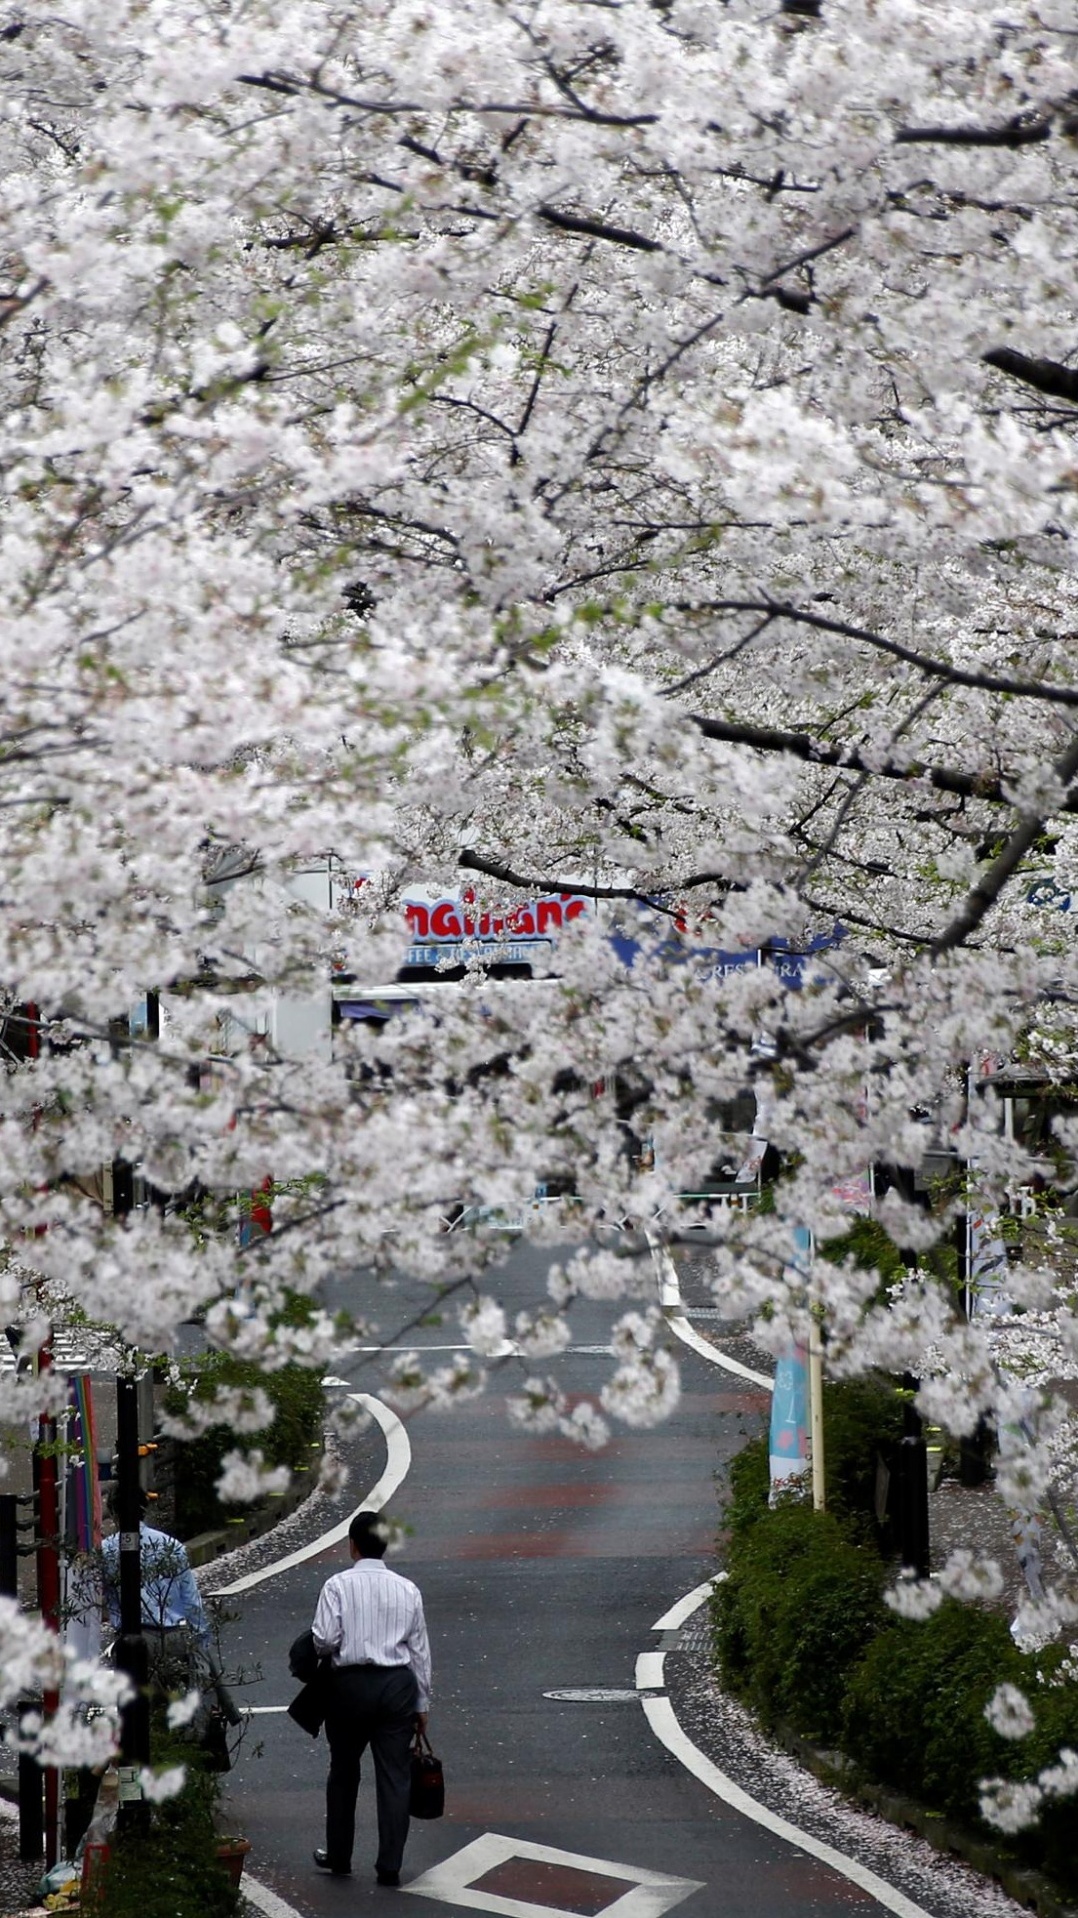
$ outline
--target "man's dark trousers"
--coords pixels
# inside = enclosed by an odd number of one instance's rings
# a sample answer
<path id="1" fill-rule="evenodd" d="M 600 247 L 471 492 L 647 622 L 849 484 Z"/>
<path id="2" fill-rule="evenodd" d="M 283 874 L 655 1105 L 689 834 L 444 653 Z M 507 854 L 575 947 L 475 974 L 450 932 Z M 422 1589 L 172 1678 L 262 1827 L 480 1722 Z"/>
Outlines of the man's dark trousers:
<path id="1" fill-rule="evenodd" d="M 361 1758 L 369 1743 L 374 1761 L 379 1845 L 375 1866 L 378 1873 L 399 1873 L 409 1826 L 410 1754 L 417 1703 L 416 1679 L 409 1667 L 342 1666 L 331 1669 L 328 1680 L 325 1726 L 330 1749 L 330 1764 L 326 1790 L 326 1849 L 331 1869 L 345 1869 L 351 1865 Z"/>

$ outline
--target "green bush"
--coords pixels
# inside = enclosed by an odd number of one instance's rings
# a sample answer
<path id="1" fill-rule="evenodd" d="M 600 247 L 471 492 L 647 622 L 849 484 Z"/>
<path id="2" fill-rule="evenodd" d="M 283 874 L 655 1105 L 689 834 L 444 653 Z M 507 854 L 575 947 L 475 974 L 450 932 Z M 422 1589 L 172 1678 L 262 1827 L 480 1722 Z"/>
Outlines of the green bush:
<path id="1" fill-rule="evenodd" d="M 321 1434 L 324 1399 L 319 1373 L 295 1363 L 266 1374 L 252 1361 L 242 1361 L 226 1354 L 212 1353 L 199 1360 L 193 1397 L 204 1402 L 221 1386 L 264 1391 L 275 1408 L 275 1418 L 263 1432 L 237 1434 L 230 1425 L 213 1426 L 193 1440 L 178 1443 L 175 1476 L 175 1525 L 181 1540 L 222 1524 L 242 1508 L 222 1505 L 214 1489 L 227 1451 L 260 1447 L 268 1467 L 286 1465 L 293 1471 L 307 1465 Z M 178 1386 L 165 1399 L 169 1414 L 183 1414 L 188 1395 Z"/>
<path id="2" fill-rule="evenodd" d="M 979 1783 L 985 1778 L 1033 1779 L 1043 1767 L 1057 1763 L 1061 1747 L 1078 1748 L 1078 1687 L 1057 1678 L 1064 1654 L 1057 1646 L 1033 1655 L 1017 1651 L 1003 1617 L 948 1599 L 924 1622 L 893 1620 L 870 1645 L 848 1679 L 843 1746 L 875 1779 L 891 1784 L 968 1824 L 979 1823 Z M 1038 1824 L 1012 1842 L 1017 1855 L 1052 1872 L 1058 1883 L 1078 1888 L 1073 1799 L 1048 1804 Z M 1037 1723 L 1027 1739 L 1002 1739 L 984 1718 L 984 1709 L 1000 1683 L 1016 1685 L 1030 1701 Z"/>
<path id="3" fill-rule="evenodd" d="M 897 1620 L 880 1596 L 888 1577 L 870 1520 L 876 1446 L 901 1428 L 902 1399 L 883 1384 L 829 1386 L 825 1393 L 829 1511 L 816 1515 L 803 1499 L 768 1507 L 768 1439 L 755 1439 L 734 1459 L 729 1472 L 727 1576 L 713 1598 L 715 1646 L 724 1684 L 751 1705 L 765 1723 L 785 1722 L 816 1741 L 839 1744 L 866 1773 L 969 1825 L 979 1825 L 979 1786 L 983 1778 L 1032 1779 L 1065 1748 L 1078 1749 L 1078 1687 L 1064 1676 L 1059 1647 L 1028 1656 L 1017 1651 L 1004 1617 L 947 1599 L 925 1622 Z M 1078 1891 L 1078 1855 L 1074 1841 L 1074 1799 L 1047 1802 L 1037 1825 L 1006 1843 L 1018 1860 L 1047 1871 L 1068 1896 Z M 1027 1739 L 1005 1740 L 993 1731 L 983 1712 L 998 1684 L 1015 1684 L 1031 1702 L 1037 1725 Z"/>
<path id="4" fill-rule="evenodd" d="M 218 1794 L 215 1780 L 199 1769 L 187 1752 L 188 1774 L 184 1789 L 176 1797 L 151 1808 L 149 1829 L 123 1832 L 113 1846 L 107 1869 L 102 1914 L 112 1918 L 233 1918 L 239 1903 L 216 1853 L 219 1840 L 213 1823 Z"/>
<path id="5" fill-rule="evenodd" d="M 1004 1771 L 1017 1746 L 994 1733 L 982 1714 L 997 1685 L 1006 1681 L 1021 1685 L 1027 1681 L 1026 1662 L 1016 1648 L 1003 1618 L 947 1599 L 936 1613 L 923 1622 L 893 1619 L 869 1647 L 850 1678 L 845 1709 L 845 1746 L 873 1777 L 891 1783 L 968 1822 L 977 1818 L 977 1779 Z"/>
<path id="6" fill-rule="evenodd" d="M 864 1378 L 824 1383 L 823 1401 L 826 1507 L 850 1536 L 867 1541 L 878 1537 L 875 1510 L 877 1463 L 880 1453 L 886 1459 L 903 1432 L 904 1400 L 893 1381 L 878 1374 Z"/>
<path id="7" fill-rule="evenodd" d="M 878 1453 L 886 1455 L 903 1432 L 903 1397 L 892 1381 L 876 1374 L 867 1378 L 825 1383 L 823 1398 L 826 1509 L 855 1540 L 876 1538 L 875 1495 Z M 764 1433 L 744 1447 L 729 1467 L 730 1492 L 723 1517 L 735 1538 L 768 1511 L 769 1480 L 768 1439 Z"/>
<path id="8" fill-rule="evenodd" d="M 715 1604 L 716 1645 L 724 1679 L 754 1707 L 765 1721 L 785 1720 L 807 1735 L 830 1741 L 838 1736 L 842 1723 L 847 1674 L 887 1617 L 880 1598 L 879 1561 L 846 1541 L 835 1518 L 788 1502 L 740 1532 L 732 1547 L 727 1580 L 717 1589 Z"/>

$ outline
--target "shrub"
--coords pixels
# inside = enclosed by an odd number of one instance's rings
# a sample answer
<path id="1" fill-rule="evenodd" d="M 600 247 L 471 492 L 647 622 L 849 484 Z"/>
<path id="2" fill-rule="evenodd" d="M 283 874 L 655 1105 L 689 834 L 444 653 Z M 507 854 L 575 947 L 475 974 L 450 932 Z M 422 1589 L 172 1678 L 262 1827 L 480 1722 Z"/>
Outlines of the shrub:
<path id="1" fill-rule="evenodd" d="M 1018 1652 L 1004 1618 L 946 1599 L 936 1613 L 923 1622 L 893 1620 L 867 1649 L 848 1679 L 843 1745 L 868 1773 L 970 1824 L 979 1822 L 979 1783 L 985 1777 L 1033 1779 L 1043 1767 L 1057 1763 L 1061 1747 L 1078 1748 L 1078 1688 L 1059 1677 L 1064 1654 L 1057 1646 L 1033 1655 Z M 1048 1804 L 1038 1825 L 1019 1835 L 1012 1847 L 1021 1857 L 1050 1871 L 1059 1883 L 1078 1888 L 1073 1799 Z M 983 1710 L 999 1684 L 1014 1683 L 1028 1698 L 1037 1720 L 1028 1738 L 1008 1741 L 992 1731 Z"/>
<path id="2" fill-rule="evenodd" d="M 878 1375 L 825 1384 L 823 1396 L 826 1507 L 849 1535 L 868 1541 L 878 1537 L 875 1509 L 877 1462 L 880 1453 L 886 1458 L 903 1433 L 903 1397 L 892 1380 Z"/>
<path id="3" fill-rule="evenodd" d="M 222 1505 L 215 1491 L 225 1453 L 235 1448 L 246 1451 L 258 1445 L 268 1466 L 286 1465 L 293 1471 L 307 1465 L 321 1433 L 324 1399 L 319 1373 L 294 1363 L 264 1374 L 255 1363 L 215 1352 L 200 1359 L 193 1398 L 207 1401 L 219 1386 L 263 1389 L 275 1407 L 275 1418 L 263 1432 L 238 1434 L 228 1425 L 213 1426 L 193 1440 L 181 1442 L 177 1447 L 175 1478 L 175 1525 L 182 1540 L 221 1525 L 240 1508 Z M 166 1397 L 166 1411 L 182 1415 L 188 1396 L 177 1387 Z"/>
<path id="4" fill-rule="evenodd" d="M 786 1720 L 805 1734 L 831 1741 L 841 1730 L 847 1674 L 886 1618 L 880 1595 L 879 1560 L 846 1541 L 835 1518 L 801 1505 L 785 1504 L 741 1530 L 732 1547 L 728 1578 L 717 1590 L 715 1602 L 716 1644 L 725 1681 L 746 1698 L 766 1721 Z"/>
<path id="5" fill-rule="evenodd" d="M 215 1780 L 191 1762 L 187 1751 L 188 1775 L 183 1790 L 174 1798 L 151 1808 L 149 1829 L 125 1831 L 115 1840 L 107 1869 L 102 1917 L 115 1918 L 233 1918 L 239 1902 L 216 1855 L 219 1840 L 213 1823 L 218 1794 Z"/>
<path id="6" fill-rule="evenodd" d="M 1015 1647 L 1004 1619 L 976 1608 L 948 1600 L 925 1621 L 892 1620 L 867 1649 L 849 1680 L 845 1714 L 845 1747 L 873 1777 L 898 1786 L 971 1823 L 977 1816 L 977 1780 L 1004 1771 L 1015 1746 L 994 1733 L 982 1713 L 997 1684 L 1007 1681 L 1022 1685 L 1026 1678 L 1025 1661 Z"/>
<path id="7" fill-rule="evenodd" d="M 823 1403 L 827 1511 L 853 1539 L 868 1540 L 876 1538 L 875 1503 L 877 1456 L 888 1452 L 903 1430 L 903 1398 L 892 1381 L 878 1375 L 869 1378 L 825 1383 Z M 745 1446 L 729 1467 L 730 1492 L 723 1518 L 736 1538 L 768 1511 L 769 1475 L 767 1434 L 762 1435 Z"/>

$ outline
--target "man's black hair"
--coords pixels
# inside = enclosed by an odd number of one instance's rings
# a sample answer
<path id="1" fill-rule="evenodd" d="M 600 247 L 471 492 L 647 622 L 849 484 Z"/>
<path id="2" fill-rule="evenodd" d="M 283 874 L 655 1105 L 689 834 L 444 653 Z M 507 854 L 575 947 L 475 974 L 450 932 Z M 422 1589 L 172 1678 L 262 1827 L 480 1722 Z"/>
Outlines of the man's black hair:
<path id="1" fill-rule="evenodd" d="M 384 1557 L 388 1541 L 387 1531 L 379 1515 L 371 1512 L 359 1512 L 352 1520 L 349 1527 L 349 1539 L 363 1557 Z"/>
<path id="2" fill-rule="evenodd" d="M 118 1482 L 114 1479 L 108 1483 L 106 1491 L 106 1504 L 113 1519 L 119 1522 L 119 1506 L 120 1496 Z M 138 1494 L 138 1505 L 140 1521 L 147 1517 L 150 1502 L 144 1489 L 140 1488 Z"/>

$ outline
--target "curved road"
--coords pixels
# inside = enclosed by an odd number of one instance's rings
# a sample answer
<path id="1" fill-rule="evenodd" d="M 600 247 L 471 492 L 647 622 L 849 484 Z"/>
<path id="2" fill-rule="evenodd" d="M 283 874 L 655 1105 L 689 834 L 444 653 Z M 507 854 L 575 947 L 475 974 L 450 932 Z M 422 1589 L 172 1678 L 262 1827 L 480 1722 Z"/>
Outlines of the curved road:
<path id="1" fill-rule="evenodd" d="M 306 1738 L 281 1711 L 263 1711 L 230 1786 L 240 1825 L 252 1839 L 251 1871 L 270 1894 L 261 1901 L 268 1918 L 382 1910 L 414 1889 L 449 1915 L 484 1909 L 520 1918 L 556 1911 L 621 1918 L 656 1918 L 669 1908 L 693 1918 L 880 1918 L 877 1902 L 826 1866 L 721 1803 L 658 1743 L 633 1692 L 637 1657 L 660 1644 L 653 1629 L 662 1614 L 713 1571 L 718 1512 L 714 1477 L 766 1414 L 766 1393 L 682 1350 L 683 1397 L 675 1417 L 655 1432 L 619 1432 L 605 1451 L 591 1456 L 564 1440 L 526 1436 L 510 1429 L 498 1389 L 445 1415 L 424 1414 L 411 1423 L 412 1466 L 390 1509 L 412 1529 L 397 1565 L 423 1588 L 434 1655 L 435 1701 L 429 1730 L 447 1772 L 447 1816 L 434 1824 L 412 1823 L 402 1893 L 374 1885 L 373 1780 L 362 1780 L 353 1877 L 334 1881 L 314 1870 L 310 1850 L 321 1841 L 326 1745 Z M 310 1619 L 322 1580 L 348 1562 L 346 1547 L 337 1546 L 244 1592 L 228 1640 L 229 1660 L 263 1668 L 243 1699 L 261 1708 L 286 1704 L 296 1689 L 287 1675 L 287 1646 Z M 575 1346 L 557 1364 L 569 1394 L 595 1393 L 609 1374 L 608 1329 L 615 1308 L 583 1305 L 574 1313 Z M 537 1275 L 553 1256 L 520 1243 L 511 1249 L 497 1289 L 511 1311 L 535 1300 Z M 336 1368 L 354 1390 L 377 1390 L 369 1361 L 359 1352 Z M 402 1279 L 392 1301 L 402 1324 L 421 1308 L 422 1287 Z M 454 1318 L 411 1341 L 445 1346 L 458 1336 Z M 358 1281 L 339 1287 L 341 1302 L 362 1309 Z M 612 1692 L 613 1698 L 558 1698 L 565 1691 Z M 521 1373 L 511 1359 L 498 1368 L 511 1385 Z M 576 1863 L 544 1852 L 577 1854 Z"/>

